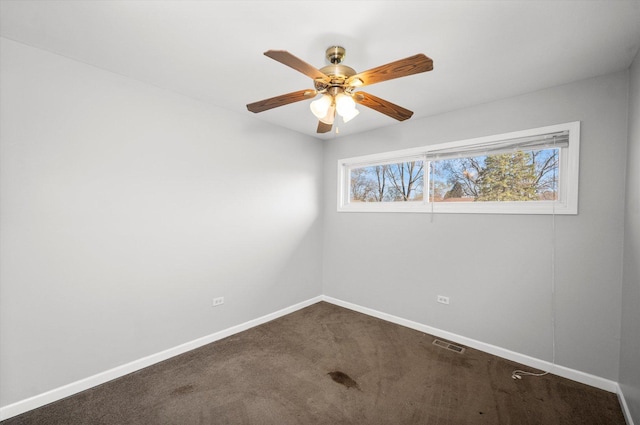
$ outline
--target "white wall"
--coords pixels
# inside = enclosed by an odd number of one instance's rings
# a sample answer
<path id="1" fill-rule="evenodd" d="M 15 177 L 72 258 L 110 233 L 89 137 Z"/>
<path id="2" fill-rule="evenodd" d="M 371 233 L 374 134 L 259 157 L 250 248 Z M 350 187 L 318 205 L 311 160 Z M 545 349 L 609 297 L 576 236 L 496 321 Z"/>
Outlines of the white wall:
<path id="1" fill-rule="evenodd" d="M 336 162 L 340 158 L 456 140 L 578 120 L 582 121 L 580 215 L 557 217 L 557 363 L 619 382 L 636 419 L 640 411 L 639 344 L 638 198 L 639 70 L 637 59 L 632 71 L 626 226 L 623 232 L 627 101 L 627 73 L 621 72 L 333 141 L 321 142 L 64 58 L 3 39 L 1 44 L 0 165 L 0 220 L 0 407 L 294 304 L 321 293 L 545 360 L 551 360 L 550 287 L 552 224 L 551 216 L 465 215 L 429 215 L 336 213 Z M 226 305 L 213 309 L 209 304 L 214 296 L 226 296 Z M 437 293 L 452 297 L 448 307 L 435 303 Z M 624 284 L 621 288 L 624 233 Z M 323 252 L 322 201 L 325 215 Z"/>
<path id="2" fill-rule="evenodd" d="M 624 257 L 622 299 L 622 323 L 620 369 L 619 383 L 635 424 L 640 424 L 640 166 L 640 100 L 640 54 L 638 54 L 630 70 L 629 135 L 629 143 L 627 161 L 627 173 L 624 248 Z"/>
<path id="3" fill-rule="evenodd" d="M 627 72 L 620 72 L 423 119 L 414 120 L 373 132 L 327 142 L 325 149 L 325 191 L 324 294 L 332 297 L 544 360 L 552 361 L 551 310 L 551 287 L 552 215 L 504 215 L 440 214 L 431 222 L 428 214 L 377 213 L 336 213 L 337 160 L 341 158 L 477 137 L 573 121 L 582 121 L 579 215 L 556 217 L 557 364 L 614 381 L 618 380 L 621 298 L 625 153 L 627 140 Z M 449 296 L 452 302 L 448 307 L 435 302 L 437 294 Z"/>
<path id="4" fill-rule="evenodd" d="M 321 232 L 322 144 L 317 140 L 261 123 L 253 117 L 240 115 L 2 38 L 1 51 L 1 125 L 0 344 L 0 405 L 3 406 L 275 311 L 321 294 Z M 224 306 L 211 308 L 212 297 L 225 296 Z"/>

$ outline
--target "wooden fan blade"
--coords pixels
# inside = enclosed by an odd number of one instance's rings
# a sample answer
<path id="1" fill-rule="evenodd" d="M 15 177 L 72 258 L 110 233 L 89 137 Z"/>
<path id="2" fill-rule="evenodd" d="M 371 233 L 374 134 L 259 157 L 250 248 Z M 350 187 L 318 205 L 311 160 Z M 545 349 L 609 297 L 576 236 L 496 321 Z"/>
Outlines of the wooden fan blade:
<path id="1" fill-rule="evenodd" d="M 413 112 L 409 110 L 385 100 L 364 92 L 358 92 L 353 95 L 353 99 L 359 104 L 373 109 L 388 116 L 397 120 L 402 121 L 409 119 L 413 114 Z"/>
<path id="2" fill-rule="evenodd" d="M 359 87 L 410 75 L 430 71 L 433 69 L 433 60 L 422 54 L 418 54 L 407 58 L 393 62 L 362 72 L 350 77 L 346 83 L 355 87 Z"/>
<path id="3" fill-rule="evenodd" d="M 318 122 L 317 133 L 326 133 L 332 130 L 332 124 L 327 124 L 321 121 Z"/>
<path id="4" fill-rule="evenodd" d="M 326 83 L 330 81 L 329 77 L 313 66 L 301 60 L 287 51 L 281 50 L 269 50 L 263 54 L 302 73 L 315 80 L 318 79 Z"/>
<path id="5" fill-rule="evenodd" d="M 248 110 L 252 112 L 257 113 L 274 108 L 300 101 L 310 99 L 316 96 L 317 92 L 314 90 L 301 90 L 298 91 L 282 95 L 252 103 L 246 105 Z"/>

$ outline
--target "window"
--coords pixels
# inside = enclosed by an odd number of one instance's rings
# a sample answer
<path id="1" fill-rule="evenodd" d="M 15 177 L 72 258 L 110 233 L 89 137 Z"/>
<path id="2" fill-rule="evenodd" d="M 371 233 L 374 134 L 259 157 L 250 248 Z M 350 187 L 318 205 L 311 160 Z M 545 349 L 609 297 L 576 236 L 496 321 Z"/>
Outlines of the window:
<path id="1" fill-rule="evenodd" d="M 349 202 L 353 203 L 360 202 L 422 202 L 424 197 L 424 167 L 425 161 L 421 158 L 408 158 L 399 162 L 373 164 L 361 167 L 350 168 L 350 179 Z"/>
<path id="2" fill-rule="evenodd" d="M 578 192 L 579 122 L 569 123 L 505 134 L 341 160 L 337 163 L 339 171 L 338 211 L 374 212 L 495 213 L 520 214 L 577 214 Z"/>

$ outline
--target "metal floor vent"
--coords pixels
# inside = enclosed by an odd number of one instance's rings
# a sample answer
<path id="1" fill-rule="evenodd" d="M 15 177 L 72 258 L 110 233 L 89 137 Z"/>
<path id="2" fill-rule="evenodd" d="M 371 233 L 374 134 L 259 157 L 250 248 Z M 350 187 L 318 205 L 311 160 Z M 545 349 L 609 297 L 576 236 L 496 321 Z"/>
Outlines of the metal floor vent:
<path id="1" fill-rule="evenodd" d="M 465 348 L 458 346 L 448 342 L 436 339 L 433 342 L 434 345 L 462 354 L 464 353 L 465 349 Z"/>

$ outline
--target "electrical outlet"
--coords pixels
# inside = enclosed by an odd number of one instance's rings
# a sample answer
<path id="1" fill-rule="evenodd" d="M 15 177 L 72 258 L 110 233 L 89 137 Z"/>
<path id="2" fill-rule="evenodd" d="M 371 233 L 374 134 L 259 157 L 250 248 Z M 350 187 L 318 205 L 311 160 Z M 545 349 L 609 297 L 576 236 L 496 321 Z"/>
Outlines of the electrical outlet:
<path id="1" fill-rule="evenodd" d="M 224 297 L 217 297 L 219 298 L 214 298 L 213 301 L 212 305 L 215 307 L 224 304 Z"/>
<path id="2" fill-rule="evenodd" d="M 449 297 L 440 295 L 438 295 L 437 298 L 437 302 L 439 303 L 446 304 L 446 305 L 450 304 L 450 302 Z"/>

